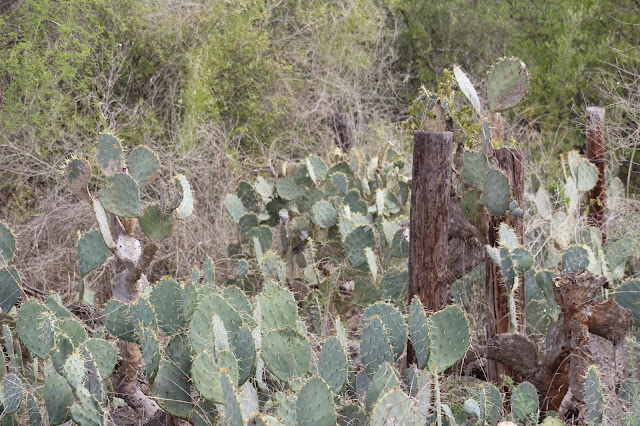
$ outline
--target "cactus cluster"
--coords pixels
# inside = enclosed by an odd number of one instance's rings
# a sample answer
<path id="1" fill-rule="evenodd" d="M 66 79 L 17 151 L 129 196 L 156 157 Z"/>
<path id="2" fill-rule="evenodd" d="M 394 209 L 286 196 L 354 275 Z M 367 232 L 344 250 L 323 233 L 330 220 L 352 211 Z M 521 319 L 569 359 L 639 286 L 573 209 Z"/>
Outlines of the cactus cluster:
<path id="1" fill-rule="evenodd" d="M 297 280 L 308 287 L 320 290 L 320 299 L 325 301 L 336 294 L 335 289 L 345 283 L 355 282 L 350 301 L 359 304 L 369 304 L 381 299 L 399 300 L 406 296 L 408 244 L 404 231 L 408 222 L 409 172 L 393 148 L 387 147 L 382 156 L 373 158 L 366 164 L 363 155 L 354 154 L 350 159 L 338 151 L 331 155 L 337 160 L 331 165 L 318 156 L 311 156 L 295 164 L 284 163 L 281 177 L 271 182 L 259 176 L 253 184 L 243 181 L 239 183 L 234 193 L 226 194 L 225 203 L 230 216 L 237 223 L 239 243 L 230 245 L 229 256 L 236 259 L 238 270 L 237 284 L 248 290 L 254 289 L 262 279 L 271 279 L 282 283 L 285 278 Z"/>

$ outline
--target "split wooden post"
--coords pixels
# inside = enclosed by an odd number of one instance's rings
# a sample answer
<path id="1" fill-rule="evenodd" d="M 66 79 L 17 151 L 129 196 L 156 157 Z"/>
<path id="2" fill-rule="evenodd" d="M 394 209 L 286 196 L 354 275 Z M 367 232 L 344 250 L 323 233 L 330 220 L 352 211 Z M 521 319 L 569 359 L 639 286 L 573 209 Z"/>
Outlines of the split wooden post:
<path id="1" fill-rule="evenodd" d="M 448 231 L 450 192 L 452 168 L 451 169 L 453 136 L 452 132 L 437 132 L 415 131 L 414 136 L 414 144 L 410 220 L 408 292 L 408 301 L 416 294 L 428 310 L 435 312 L 446 306 L 449 294 L 446 262 L 448 246 Z"/>
<path id="2" fill-rule="evenodd" d="M 498 335 L 509 331 L 508 299 L 507 290 L 502 280 L 502 275 L 498 267 L 491 260 L 487 259 L 485 265 L 485 285 L 487 308 L 487 322 L 486 327 L 487 341 Z M 517 203 L 519 208 L 524 211 L 524 158 L 522 150 L 517 148 L 499 148 L 494 154 L 499 168 L 505 172 L 511 185 L 512 197 Z M 518 217 L 510 215 L 501 217 L 490 216 L 488 231 L 488 244 L 495 247 L 498 243 L 498 229 L 501 223 L 505 223 L 515 230 L 519 243 L 524 245 L 524 221 L 522 216 Z M 526 330 L 525 312 L 526 306 L 524 275 L 518 278 L 519 285 L 516 295 L 516 306 L 518 322 L 518 331 L 524 334 Z M 516 379 L 519 378 L 512 369 L 491 359 L 487 359 L 486 370 L 487 380 L 496 383 L 500 383 L 500 375 L 507 375 Z M 502 140 L 503 118 L 499 115 L 495 115 L 493 126 L 496 131 L 491 138 L 498 140 Z"/>
<path id="3" fill-rule="evenodd" d="M 605 225 L 606 221 L 605 208 L 606 199 L 605 186 L 605 155 L 604 122 L 605 112 L 603 108 L 597 107 L 587 107 L 585 117 L 585 122 L 587 142 L 586 149 L 586 157 L 598 168 L 598 180 L 595 186 L 589 193 L 589 202 L 588 221 L 590 225 L 599 228 L 602 234 L 603 241 L 606 240 Z"/>

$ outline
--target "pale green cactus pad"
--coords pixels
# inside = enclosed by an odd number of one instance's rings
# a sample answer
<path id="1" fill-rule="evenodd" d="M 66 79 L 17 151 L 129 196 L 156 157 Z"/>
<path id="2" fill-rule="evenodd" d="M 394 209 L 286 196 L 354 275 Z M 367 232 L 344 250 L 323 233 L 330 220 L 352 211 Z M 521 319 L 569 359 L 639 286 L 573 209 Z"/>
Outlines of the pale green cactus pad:
<path id="1" fill-rule="evenodd" d="M 525 98 L 528 87 L 528 72 L 525 64 L 517 58 L 505 58 L 493 65 L 488 75 L 487 90 L 488 104 L 491 111 L 497 112 L 509 109 L 517 105 Z"/>

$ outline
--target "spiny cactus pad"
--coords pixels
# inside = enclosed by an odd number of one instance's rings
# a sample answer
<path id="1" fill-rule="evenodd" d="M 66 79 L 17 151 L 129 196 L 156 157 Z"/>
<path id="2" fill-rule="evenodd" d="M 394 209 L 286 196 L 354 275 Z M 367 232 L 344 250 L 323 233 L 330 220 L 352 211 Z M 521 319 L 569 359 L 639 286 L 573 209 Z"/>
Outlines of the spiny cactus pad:
<path id="1" fill-rule="evenodd" d="M 464 356 L 470 345 L 470 336 L 469 325 L 465 315 L 459 305 L 452 305 L 431 315 L 427 320 L 427 324 L 429 329 L 430 345 L 430 353 L 427 365 L 429 370 L 438 373 L 442 372 L 454 364 Z"/>
<path id="2" fill-rule="evenodd" d="M 430 351 L 430 346 L 429 331 L 427 325 L 427 318 L 420 300 L 417 296 L 414 296 L 409 309 L 408 326 L 408 330 L 416 356 L 418 368 L 422 369 L 426 367 Z"/>
<path id="3" fill-rule="evenodd" d="M 350 233 L 347 236 L 344 240 L 344 249 L 350 262 L 353 267 L 357 267 L 366 262 L 367 260 L 365 252 L 365 248 L 375 248 L 375 236 L 373 230 L 368 226 L 359 226 Z"/>
<path id="4" fill-rule="evenodd" d="M 295 200 L 300 198 L 303 196 L 303 192 L 301 188 L 295 183 L 290 179 L 285 177 L 283 178 L 279 178 L 276 182 L 276 190 L 280 198 L 287 201 Z"/>
<path id="5" fill-rule="evenodd" d="M 299 424 L 318 425 L 332 426 L 336 424 L 336 416 L 335 407 L 333 401 L 333 395 L 326 382 L 319 377 L 311 377 L 300 390 L 296 404 L 296 414 Z"/>
<path id="6" fill-rule="evenodd" d="M 478 386 L 475 392 L 475 399 L 480 407 L 481 414 L 480 421 L 492 425 L 497 424 L 502 415 L 503 399 L 502 395 L 498 389 L 492 384 L 487 382 L 488 383 L 483 383 Z"/>
<path id="7" fill-rule="evenodd" d="M 66 181 L 69 187 L 74 194 L 79 195 L 87 191 L 87 185 L 91 175 L 91 167 L 86 159 L 79 158 L 72 158 L 65 165 L 65 175 Z"/>
<path id="8" fill-rule="evenodd" d="M 182 295 L 183 289 L 181 285 L 171 278 L 164 278 L 154 286 L 149 297 L 149 303 L 153 306 L 158 322 L 159 327 L 166 333 L 170 335 L 177 333 L 186 325 L 186 319 L 182 308 L 183 300 Z"/>
<path id="9" fill-rule="evenodd" d="M 161 358 L 160 353 L 160 346 L 156 334 L 153 329 L 149 328 L 141 327 L 138 333 L 140 337 L 139 338 L 141 349 L 143 356 L 146 376 L 149 383 L 153 383 L 157 374 Z"/>
<path id="10" fill-rule="evenodd" d="M 179 175 L 174 178 L 179 181 L 181 188 L 182 194 L 182 201 L 175 210 L 175 215 L 176 219 L 183 220 L 189 217 L 193 213 L 194 209 L 194 196 L 189 182 L 184 175 Z"/>
<path id="11" fill-rule="evenodd" d="M 538 394 L 536 389 L 530 382 L 523 382 L 516 386 L 513 391 L 510 402 L 512 410 L 517 417 L 526 424 L 538 424 Z"/>
<path id="12" fill-rule="evenodd" d="M 363 369 L 370 378 L 384 362 L 393 362 L 394 357 L 389 337 L 382 320 L 379 316 L 374 316 L 364 322 L 364 326 L 361 328 L 360 345 L 360 353 L 363 365 Z"/>
<path id="13" fill-rule="evenodd" d="M 151 183 L 160 165 L 158 158 L 154 152 L 147 147 L 143 146 L 140 146 L 131 151 L 127 160 L 128 171 L 137 183 L 140 188 L 142 188 Z"/>
<path id="14" fill-rule="evenodd" d="M 491 169 L 487 174 L 483 186 L 483 190 L 480 199 L 481 202 L 493 216 L 503 216 L 508 210 L 511 197 L 511 190 L 508 178 L 502 171 L 495 169 Z"/>
<path id="15" fill-rule="evenodd" d="M 144 234 L 153 240 L 160 241 L 170 236 L 173 229 L 173 224 L 175 219 L 173 214 L 164 212 L 159 205 L 152 204 L 146 207 L 142 215 L 139 219 L 139 223 Z"/>
<path id="16" fill-rule="evenodd" d="M 616 290 L 614 298 L 617 303 L 623 307 L 630 310 L 633 315 L 633 324 L 640 327 L 640 280 L 634 279 L 626 279 Z"/>
<path id="17" fill-rule="evenodd" d="M 517 58 L 505 58 L 493 65 L 488 75 L 487 90 L 488 101 L 490 110 L 496 112 L 507 110 L 515 106 L 521 102 L 526 95 L 528 84 L 528 73 L 525 64 Z"/>
<path id="18" fill-rule="evenodd" d="M 337 336 L 333 336 L 326 341 L 323 346 L 318 358 L 318 371 L 320 375 L 327 383 L 335 395 L 339 394 L 342 390 L 347 380 L 348 374 L 348 362 L 345 349 Z"/>
<path id="19" fill-rule="evenodd" d="M 166 359 L 161 359 L 160 366 L 156 377 L 151 387 L 152 394 L 162 409 L 179 418 L 188 419 L 191 413 L 192 407 L 190 392 L 189 376 L 177 365 Z"/>
<path id="20" fill-rule="evenodd" d="M 585 246 L 574 245 L 567 248 L 564 252 L 562 256 L 562 269 L 564 274 L 583 270 L 589 267 L 590 262 L 588 249 Z"/>
<path id="21" fill-rule="evenodd" d="M 591 365 L 587 370 L 585 378 L 585 403 L 587 407 L 587 421 L 589 426 L 599 426 L 602 422 L 603 418 L 604 400 L 600 376 L 597 368 L 595 365 Z"/>
<path id="22" fill-rule="evenodd" d="M 96 162 L 101 171 L 107 176 L 111 176 L 116 173 L 123 171 L 124 163 L 122 156 L 123 151 L 120 141 L 112 134 L 101 133 L 98 138 L 96 149 Z"/>
<path id="23" fill-rule="evenodd" d="M 298 320 L 298 310 L 294 295 L 287 289 L 272 281 L 268 281 L 264 284 L 262 292 L 255 298 L 260 303 L 261 323 L 261 330 L 278 329 L 288 325 L 291 326 Z"/>
<path id="24" fill-rule="evenodd" d="M 238 379 L 238 365 L 234 355 L 228 350 L 219 351 L 215 356 L 206 351 L 200 352 L 193 362 L 191 373 L 195 386 L 204 398 L 216 403 L 224 403 L 220 374 L 222 368 L 226 369 L 233 383 L 237 385 Z"/>
<path id="25" fill-rule="evenodd" d="M 101 234 L 98 230 L 92 230 L 81 235 L 78 241 L 77 249 L 77 253 L 79 261 L 80 272 L 83 276 L 103 264 L 112 253 L 105 244 Z"/>
<path id="26" fill-rule="evenodd" d="M 407 425 L 418 425 L 422 423 L 415 404 L 411 398 L 398 387 L 396 387 L 386 392 L 377 402 L 374 407 L 370 416 L 370 426 L 394 425 L 398 424 Z"/>
<path id="27" fill-rule="evenodd" d="M 9 312 L 14 305 L 18 302 L 22 294 L 21 283 L 21 278 L 17 269 L 12 266 L 0 268 L 0 308 L 5 312 Z"/>
<path id="28" fill-rule="evenodd" d="M 405 344 L 407 340 L 407 325 L 401 313 L 391 304 L 383 302 L 378 302 L 366 308 L 361 318 L 361 324 L 363 325 L 372 317 L 377 316 L 382 320 L 390 341 L 395 359 L 399 358 L 404 351 Z"/>
<path id="29" fill-rule="evenodd" d="M 242 321 L 240 314 L 220 295 L 213 293 L 202 299 L 191 319 L 189 333 L 193 349 L 196 353 L 204 350 L 208 350 L 213 353 L 214 351 L 212 316 L 214 312 L 222 319 L 227 332 L 231 340 L 237 337 Z"/>
<path id="30" fill-rule="evenodd" d="M 135 332 L 136 328 L 136 324 L 129 305 L 117 299 L 111 299 L 105 306 L 103 312 L 105 328 L 114 336 L 126 341 L 132 342 L 136 342 L 137 338 Z"/>
<path id="31" fill-rule="evenodd" d="M 105 185 L 99 192 L 98 196 L 104 209 L 120 217 L 137 217 L 141 215 L 140 206 L 140 195 L 138 185 L 131 176 L 121 172 L 117 172 L 107 179 Z"/>
<path id="32" fill-rule="evenodd" d="M 91 354 L 103 379 L 107 379 L 111 376 L 117 360 L 117 354 L 113 345 L 109 342 L 103 339 L 97 338 L 90 338 L 85 340 L 83 344 Z"/>
<path id="33" fill-rule="evenodd" d="M 49 417 L 49 421 L 54 425 L 60 425 L 71 419 L 70 408 L 74 401 L 73 391 L 66 379 L 54 371 L 49 371 L 44 382 L 43 398 Z"/>
<path id="34" fill-rule="evenodd" d="M 383 363 L 373 376 L 370 383 L 366 394 L 365 405 L 367 413 L 372 411 L 374 405 L 383 394 L 388 390 L 400 385 L 397 373 L 390 363 Z"/>
<path id="35" fill-rule="evenodd" d="M 462 167 L 461 176 L 464 183 L 476 189 L 481 190 L 484 183 L 486 181 L 487 175 L 491 170 L 487 156 L 483 153 L 474 151 L 465 151 L 462 157 L 463 169 Z"/>
<path id="36" fill-rule="evenodd" d="M 313 215 L 312 216 L 314 223 L 315 223 L 322 228 L 329 228 L 333 226 L 337 223 L 339 217 L 338 213 L 334 207 L 328 202 L 323 200 L 318 202 L 313 206 L 312 211 Z"/>
<path id="37" fill-rule="evenodd" d="M 52 340 L 42 338 L 44 331 L 42 317 L 45 314 L 52 314 L 48 308 L 35 299 L 28 299 L 21 307 L 17 315 L 16 326 L 19 338 L 29 351 L 36 355 L 41 359 L 48 359 L 49 353 L 53 346 Z"/>
<path id="38" fill-rule="evenodd" d="M 14 235 L 7 225 L 0 221 L 0 267 L 6 267 L 11 261 L 16 251 L 16 240 Z"/>
<path id="39" fill-rule="evenodd" d="M 262 357 L 268 370 L 279 379 L 285 382 L 289 382 L 292 378 L 305 375 L 308 371 L 310 366 L 312 352 L 311 345 L 308 339 L 299 332 L 296 328 L 287 325 L 280 329 L 268 331 L 262 338 Z"/>

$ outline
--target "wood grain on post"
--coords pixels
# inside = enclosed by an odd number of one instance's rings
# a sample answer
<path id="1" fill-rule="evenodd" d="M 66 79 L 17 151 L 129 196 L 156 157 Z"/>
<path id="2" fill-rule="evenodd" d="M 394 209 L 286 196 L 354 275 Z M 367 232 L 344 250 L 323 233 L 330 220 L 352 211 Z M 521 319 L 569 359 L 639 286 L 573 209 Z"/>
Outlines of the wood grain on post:
<path id="1" fill-rule="evenodd" d="M 605 155 L 604 122 L 605 112 L 603 108 L 597 107 L 588 107 L 586 110 L 585 121 L 587 141 L 586 152 L 587 158 L 598 168 L 598 180 L 595 186 L 589 193 L 589 208 L 588 221 L 590 225 L 599 228 L 602 234 L 603 242 L 606 238 L 605 229 L 606 218 L 605 213 L 606 192 L 605 194 Z"/>
<path id="2" fill-rule="evenodd" d="M 507 289 L 503 283 L 502 275 L 495 263 L 487 259 L 485 265 L 485 285 L 487 308 L 487 322 L 486 326 L 487 342 L 498 334 L 509 332 L 508 299 Z M 512 197 L 517 203 L 520 209 L 524 211 L 524 179 L 523 154 L 521 149 L 506 148 L 496 150 L 494 155 L 500 169 L 504 171 L 511 185 Z M 498 230 L 501 223 L 505 223 L 515 230 L 519 243 L 524 245 L 524 223 L 523 216 L 517 217 L 510 215 L 501 217 L 491 217 L 489 221 L 488 242 L 490 246 L 497 246 L 499 237 Z M 519 285 L 516 295 L 516 306 L 519 331 L 524 334 L 526 330 L 525 314 L 526 304 L 524 275 L 518 278 Z M 487 380 L 498 383 L 502 374 L 519 379 L 512 369 L 496 361 L 488 359 L 486 367 Z M 502 139 L 502 118 L 498 116 L 494 128 L 501 130 L 492 137 L 498 140 Z"/>
<path id="3" fill-rule="evenodd" d="M 408 296 L 409 303 L 414 295 L 418 295 L 423 305 L 429 310 L 434 312 L 446 307 L 449 291 L 448 286 L 446 261 L 448 245 L 448 228 L 450 193 L 452 168 L 451 170 L 453 134 L 449 132 L 435 132 L 415 131 L 414 138 L 413 163 L 410 220 Z"/>

